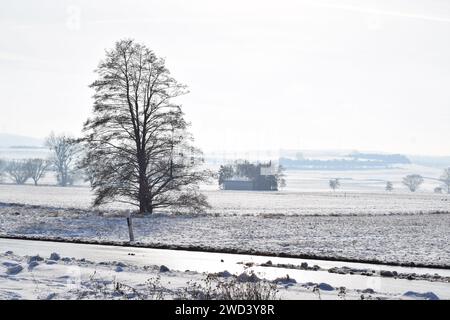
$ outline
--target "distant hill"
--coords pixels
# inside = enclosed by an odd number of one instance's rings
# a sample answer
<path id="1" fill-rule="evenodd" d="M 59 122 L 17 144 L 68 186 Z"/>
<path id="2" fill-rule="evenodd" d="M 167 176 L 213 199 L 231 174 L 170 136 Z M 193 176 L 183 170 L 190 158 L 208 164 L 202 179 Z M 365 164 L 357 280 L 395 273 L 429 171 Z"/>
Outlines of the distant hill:
<path id="1" fill-rule="evenodd" d="M 359 160 L 374 161 L 387 164 L 410 164 L 411 162 L 406 156 L 399 154 L 386 154 L 368 153 L 364 153 L 354 152 L 347 156 L 355 160 Z"/>
<path id="2" fill-rule="evenodd" d="M 42 139 L 35 138 L 26 136 L 16 135 L 12 134 L 0 133 L 0 147 L 7 148 L 15 147 L 18 148 L 23 148 L 25 147 L 30 148 L 34 148 L 43 147 L 44 143 L 44 140 Z"/>
<path id="3" fill-rule="evenodd" d="M 410 164 L 410 160 L 405 155 L 395 154 L 365 153 L 353 152 L 351 154 L 332 159 L 312 159 L 304 158 L 302 154 L 297 155 L 296 159 L 280 157 L 279 162 L 282 166 L 288 169 L 309 170 L 357 170 L 380 169 L 384 169 L 391 168 L 397 165 Z"/>

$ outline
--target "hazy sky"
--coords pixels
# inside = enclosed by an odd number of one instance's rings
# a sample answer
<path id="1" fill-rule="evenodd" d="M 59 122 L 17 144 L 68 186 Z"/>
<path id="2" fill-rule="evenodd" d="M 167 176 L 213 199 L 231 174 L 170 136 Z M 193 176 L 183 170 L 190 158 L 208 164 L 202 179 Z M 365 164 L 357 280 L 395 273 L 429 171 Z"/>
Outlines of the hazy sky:
<path id="1" fill-rule="evenodd" d="M 52 130 L 70 132 L 77 136 L 91 109 L 93 91 L 87 87 L 95 78 L 93 71 L 104 54 L 104 49 L 112 47 L 115 41 L 128 36 L 149 46 L 159 55 L 164 57 L 173 76 L 189 86 L 191 93 L 181 99 L 198 145 L 206 151 L 217 150 L 276 149 L 280 148 L 376 150 L 414 154 L 450 155 L 450 2 L 446 0 L 308 1 L 263 1 L 259 0 L 195 1 L 110 1 L 17 0 L 0 2 L 0 132 L 44 137 Z"/>

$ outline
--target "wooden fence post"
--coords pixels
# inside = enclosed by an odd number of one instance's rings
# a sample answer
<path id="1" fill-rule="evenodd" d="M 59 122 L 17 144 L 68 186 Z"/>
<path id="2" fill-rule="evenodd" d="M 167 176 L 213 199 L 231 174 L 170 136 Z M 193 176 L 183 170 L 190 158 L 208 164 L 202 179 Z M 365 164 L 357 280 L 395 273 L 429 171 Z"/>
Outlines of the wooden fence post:
<path id="1" fill-rule="evenodd" d="M 130 243 L 132 243 L 134 242 L 134 238 L 132 222 L 132 217 L 131 212 L 130 212 L 127 217 L 127 221 L 129 233 Z"/>

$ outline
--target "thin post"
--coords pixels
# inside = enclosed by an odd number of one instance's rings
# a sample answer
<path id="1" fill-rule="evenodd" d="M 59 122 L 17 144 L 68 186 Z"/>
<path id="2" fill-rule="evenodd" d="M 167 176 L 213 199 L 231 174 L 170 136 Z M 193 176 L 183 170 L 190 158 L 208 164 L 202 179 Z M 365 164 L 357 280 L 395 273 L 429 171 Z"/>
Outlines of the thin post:
<path id="1" fill-rule="evenodd" d="M 129 233 L 130 243 L 134 242 L 134 238 L 132 222 L 132 216 L 130 212 L 127 217 L 127 221 Z"/>

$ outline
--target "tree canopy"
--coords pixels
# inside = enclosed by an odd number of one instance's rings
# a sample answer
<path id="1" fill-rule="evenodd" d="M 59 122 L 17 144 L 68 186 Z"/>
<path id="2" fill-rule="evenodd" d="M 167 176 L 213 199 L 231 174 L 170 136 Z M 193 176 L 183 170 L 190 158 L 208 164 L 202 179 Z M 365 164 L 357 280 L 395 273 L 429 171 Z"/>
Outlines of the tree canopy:
<path id="1" fill-rule="evenodd" d="M 208 179 L 210 172 L 201 169 L 203 160 L 201 151 L 193 146 L 193 139 L 187 130 L 189 125 L 185 120 L 181 105 L 174 103 L 175 98 L 187 93 L 186 87 L 175 80 L 166 67 L 164 59 L 157 57 L 154 52 L 145 46 L 132 40 L 125 39 L 117 42 L 112 50 L 107 50 L 105 58 L 99 65 L 96 71 L 98 78 L 91 86 L 95 91 L 94 98 L 93 116 L 85 122 L 83 140 L 86 145 L 86 156 L 83 162 L 92 177 L 92 187 L 96 196 L 94 205 L 115 201 L 125 202 L 138 206 L 141 213 L 152 213 L 155 208 L 175 207 L 201 210 L 208 206 L 206 199 L 198 190 L 198 184 Z"/>

